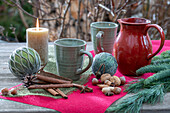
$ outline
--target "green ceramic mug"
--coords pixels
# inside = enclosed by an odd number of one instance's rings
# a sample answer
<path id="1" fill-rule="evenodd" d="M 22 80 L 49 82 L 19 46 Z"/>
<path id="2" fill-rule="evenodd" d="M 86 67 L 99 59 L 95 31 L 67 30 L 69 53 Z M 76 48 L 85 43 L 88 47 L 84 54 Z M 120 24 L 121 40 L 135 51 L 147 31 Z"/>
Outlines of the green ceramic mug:
<path id="1" fill-rule="evenodd" d="M 90 26 L 91 28 L 91 37 L 93 44 L 93 46 L 95 54 L 97 54 L 101 52 L 107 52 L 112 54 L 113 50 L 113 47 L 117 32 L 117 27 L 119 26 L 115 23 L 111 22 L 93 22 L 93 24 L 92 22 Z"/>
<path id="2" fill-rule="evenodd" d="M 65 77 L 69 78 L 73 80 L 77 80 L 79 79 L 81 74 L 88 70 L 92 64 L 93 58 L 90 52 L 85 51 L 87 45 L 85 41 L 78 39 L 66 38 L 62 38 L 64 39 L 59 39 L 55 41 L 54 42 L 55 53 L 56 59 L 57 70 L 59 75 Z M 82 69 L 84 57 L 84 53 L 85 54 L 88 56 L 89 60 L 88 66 L 83 69 Z"/>

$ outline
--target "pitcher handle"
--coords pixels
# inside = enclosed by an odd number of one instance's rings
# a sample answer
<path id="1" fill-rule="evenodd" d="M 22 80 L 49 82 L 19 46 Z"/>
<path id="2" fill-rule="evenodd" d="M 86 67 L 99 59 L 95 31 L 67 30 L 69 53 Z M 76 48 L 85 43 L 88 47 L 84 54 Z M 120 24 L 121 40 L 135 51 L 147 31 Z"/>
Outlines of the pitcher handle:
<path id="1" fill-rule="evenodd" d="M 79 68 L 81 69 L 78 69 L 76 74 L 78 75 L 83 73 L 89 69 L 92 64 L 93 60 L 93 57 L 91 53 L 83 50 L 82 48 L 80 51 L 80 56 L 84 55 L 85 54 L 88 56 L 89 60 L 89 62 L 87 66 L 83 69 Z"/>
<path id="2" fill-rule="evenodd" d="M 101 47 L 101 38 L 103 38 L 104 32 L 103 31 L 99 31 L 96 35 L 97 41 L 97 47 L 98 53 L 105 51 L 104 50 L 102 45 Z"/>
<path id="3" fill-rule="evenodd" d="M 158 55 L 158 53 L 162 48 L 164 44 L 165 38 L 165 36 L 163 30 L 159 25 L 155 24 L 150 24 L 146 25 L 144 32 L 145 35 L 147 35 L 147 33 L 148 29 L 152 27 L 156 28 L 159 32 L 161 37 L 161 43 L 157 51 L 154 53 L 148 55 L 147 60 L 149 60 L 155 56 L 157 53 Z"/>

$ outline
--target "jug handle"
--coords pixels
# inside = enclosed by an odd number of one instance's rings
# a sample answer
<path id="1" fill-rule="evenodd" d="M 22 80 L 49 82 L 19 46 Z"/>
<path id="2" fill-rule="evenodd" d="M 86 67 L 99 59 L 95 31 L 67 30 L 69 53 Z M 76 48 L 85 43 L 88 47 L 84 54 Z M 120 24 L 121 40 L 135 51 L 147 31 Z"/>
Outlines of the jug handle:
<path id="1" fill-rule="evenodd" d="M 96 35 L 97 41 L 97 49 L 99 53 L 104 51 L 103 47 L 101 47 L 101 38 L 103 38 L 104 32 L 103 31 L 99 31 Z"/>
<path id="2" fill-rule="evenodd" d="M 156 28 L 159 32 L 161 37 L 161 41 L 160 45 L 158 49 L 155 53 L 149 54 L 147 58 L 149 60 L 155 56 L 157 53 L 158 55 L 158 53 L 162 48 L 164 44 L 165 38 L 164 31 L 163 30 L 159 25 L 155 24 L 149 24 L 147 25 L 146 26 L 144 32 L 145 35 L 147 35 L 147 33 L 148 29 L 152 27 Z"/>

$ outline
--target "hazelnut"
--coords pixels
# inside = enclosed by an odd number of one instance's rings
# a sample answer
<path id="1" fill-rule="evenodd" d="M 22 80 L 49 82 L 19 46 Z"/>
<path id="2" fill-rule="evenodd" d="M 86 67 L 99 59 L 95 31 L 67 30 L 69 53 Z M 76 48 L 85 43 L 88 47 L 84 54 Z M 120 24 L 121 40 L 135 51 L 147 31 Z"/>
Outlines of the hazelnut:
<path id="1" fill-rule="evenodd" d="M 8 88 L 5 88 L 1 90 L 2 95 L 8 95 L 9 93 L 9 92 Z"/>
<path id="2" fill-rule="evenodd" d="M 119 78 L 121 82 L 121 85 L 124 85 L 126 82 L 126 80 L 124 76 L 120 77 Z"/>
<path id="3" fill-rule="evenodd" d="M 16 95 L 17 94 L 17 90 L 16 89 L 12 89 L 11 92 L 12 95 Z"/>
<path id="4" fill-rule="evenodd" d="M 117 87 L 115 87 L 113 91 L 114 94 L 120 94 L 121 92 L 121 88 Z"/>
<path id="5" fill-rule="evenodd" d="M 102 90 L 102 88 L 109 87 L 108 85 L 102 84 L 97 84 L 97 86 L 101 88 Z"/>
<path id="6" fill-rule="evenodd" d="M 99 82 L 97 78 L 93 78 L 92 80 L 92 84 L 95 85 L 97 85 Z"/>
<path id="7" fill-rule="evenodd" d="M 104 73 L 106 74 L 102 74 L 101 77 L 101 82 L 104 82 L 105 80 L 109 80 L 111 76 L 109 73 Z"/>
<path id="8" fill-rule="evenodd" d="M 105 93 L 106 96 L 110 96 L 114 95 L 114 93 L 110 91 Z"/>
<path id="9" fill-rule="evenodd" d="M 102 87 L 102 91 L 105 95 L 107 92 L 110 92 L 110 88 L 106 87 L 104 87 L 103 89 Z"/>

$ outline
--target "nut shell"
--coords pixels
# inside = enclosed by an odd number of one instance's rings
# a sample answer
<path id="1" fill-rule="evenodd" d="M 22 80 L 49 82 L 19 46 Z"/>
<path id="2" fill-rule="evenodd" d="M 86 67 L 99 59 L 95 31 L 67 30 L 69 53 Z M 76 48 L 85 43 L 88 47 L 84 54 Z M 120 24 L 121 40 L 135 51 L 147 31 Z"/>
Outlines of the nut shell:
<path id="1" fill-rule="evenodd" d="M 8 95 L 9 93 L 9 92 L 8 88 L 5 88 L 1 90 L 2 95 Z"/>
<path id="2" fill-rule="evenodd" d="M 109 92 L 110 92 L 110 88 L 106 87 L 104 88 L 102 88 L 102 92 L 105 94 Z"/>
<path id="3" fill-rule="evenodd" d="M 110 91 L 104 94 L 107 96 L 113 96 L 114 94 L 114 93 Z"/>
<path id="4" fill-rule="evenodd" d="M 121 80 L 121 85 L 124 85 L 126 82 L 126 80 L 124 76 L 118 78 Z"/>
<path id="5" fill-rule="evenodd" d="M 110 78 L 110 81 L 113 83 L 115 83 L 115 80 L 113 76 Z"/>
<path id="6" fill-rule="evenodd" d="M 108 73 L 104 73 L 106 74 L 102 74 L 101 78 L 101 82 L 103 82 L 110 79 L 111 75 Z"/>
<path id="7" fill-rule="evenodd" d="M 110 78 L 110 81 L 114 83 L 116 87 L 117 86 L 120 86 L 121 82 L 122 81 L 118 78 L 120 77 L 114 76 Z"/>
<path id="8" fill-rule="evenodd" d="M 14 95 L 18 94 L 17 93 L 17 91 L 18 90 L 15 89 L 11 90 L 11 94 Z"/>
<path id="9" fill-rule="evenodd" d="M 97 78 L 93 78 L 92 80 L 92 84 L 95 85 L 97 85 L 99 82 Z"/>
<path id="10" fill-rule="evenodd" d="M 117 87 L 115 87 L 113 91 L 114 94 L 120 94 L 121 92 L 121 88 Z"/>
<path id="11" fill-rule="evenodd" d="M 108 85 L 102 84 L 97 84 L 97 86 L 101 88 L 102 90 L 102 88 L 109 87 Z"/>

